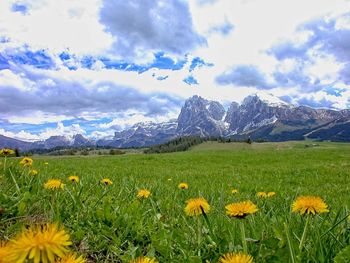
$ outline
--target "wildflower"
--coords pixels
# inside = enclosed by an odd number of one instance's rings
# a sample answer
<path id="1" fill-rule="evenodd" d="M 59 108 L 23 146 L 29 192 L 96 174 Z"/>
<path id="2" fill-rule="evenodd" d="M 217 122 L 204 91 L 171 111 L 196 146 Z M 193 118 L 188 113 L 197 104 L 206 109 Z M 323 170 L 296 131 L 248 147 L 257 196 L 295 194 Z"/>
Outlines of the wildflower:
<path id="1" fill-rule="evenodd" d="M 186 183 L 180 183 L 178 186 L 179 189 L 188 189 L 188 184 Z"/>
<path id="2" fill-rule="evenodd" d="M 230 205 L 225 206 L 226 210 L 226 214 L 231 217 L 243 218 L 250 214 L 253 214 L 257 212 L 258 210 L 258 209 L 255 204 L 250 201 L 245 201 L 241 202 L 235 203 L 228 204 Z"/>
<path id="3" fill-rule="evenodd" d="M 169 181 L 172 181 L 172 179 L 170 178 L 166 179 Z"/>
<path id="4" fill-rule="evenodd" d="M 233 194 L 237 194 L 238 192 L 238 190 L 236 189 L 232 189 L 231 192 Z"/>
<path id="5" fill-rule="evenodd" d="M 145 257 L 139 257 L 137 258 L 136 259 L 131 261 L 130 263 L 157 263 L 159 262 L 155 260 L 157 259 Z"/>
<path id="6" fill-rule="evenodd" d="M 114 183 L 110 180 L 111 179 L 105 178 L 101 180 L 101 183 L 105 185 L 111 185 Z"/>
<path id="7" fill-rule="evenodd" d="M 202 198 L 194 198 L 196 199 L 191 199 L 186 201 L 187 204 L 184 210 L 185 210 L 185 213 L 189 216 L 196 216 L 200 215 L 204 212 L 206 215 L 210 210 L 210 206 L 206 199 Z"/>
<path id="8" fill-rule="evenodd" d="M 48 165 L 50 163 L 46 162 L 45 161 L 44 165 Z"/>
<path id="9" fill-rule="evenodd" d="M 276 195 L 276 193 L 274 192 L 268 192 L 267 195 L 267 197 L 272 197 Z"/>
<path id="10" fill-rule="evenodd" d="M 63 229 L 59 229 L 56 224 L 47 224 L 27 229 L 22 232 L 17 239 L 13 241 L 11 246 L 14 257 L 14 262 L 23 262 L 27 259 L 33 259 L 34 263 L 45 262 L 54 262 L 56 256 L 62 258 L 68 251 L 67 246 L 71 245 L 72 243 L 68 234 Z"/>
<path id="11" fill-rule="evenodd" d="M 64 185 L 61 180 L 57 179 L 50 179 L 44 184 L 44 188 L 52 190 L 55 189 L 64 189 Z"/>
<path id="12" fill-rule="evenodd" d="M 8 148 L 5 148 L 0 150 L 0 155 L 4 156 L 8 156 L 14 154 L 14 151 L 13 150 Z"/>
<path id="13" fill-rule="evenodd" d="M 70 176 L 69 177 L 69 181 L 71 181 L 73 183 L 78 183 L 79 181 L 79 177 L 74 175 Z"/>
<path id="14" fill-rule="evenodd" d="M 296 213 L 298 213 L 298 211 L 301 215 L 308 214 L 312 214 L 329 212 L 327 204 L 319 197 L 317 196 L 299 196 L 294 202 L 292 205 L 292 211 Z"/>
<path id="15" fill-rule="evenodd" d="M 220 263 L 252 263 L 253 261 L 253 257 L 247 254 L 241 253 L 228 253 L 220 257 L 219 262 Z"/>
<path id="16" fill-rule="evenodd" d="M 28 167 L 32 166 L 33 162 L 33 161 L 32 159 L 28 157 L 24 157 L 20 162 L 21 165 L 25 167 L 29 166 Z"/>
<path id="17" fill-rule="evenodd" d="M 82 256 L 76 257 L 76 255 L 72 253 L 70 253 L 66 255 L 62 258 L 54 262 L 57 263 L 85 263 L 86 261 Z"/>
<path id="18" fill-rule="evenodd" d="M 257 195 L 257 197 L 262 198 L 266 198 L 267 197 L 267 193 L 265 192 L 259 192 L 255 195 Z"/>
<path id="19" fill-rule="evenodd" d="M 38 171 L 36 169 L 32 169 L 29 174 L 32 176 L 34 176 L 38 174 Z"/>
<path id="20" fill-rule="evenodd" d="M 0 241 L 0 263 L 10 263 L 10 261 L 9 259 L 12 255 L 12 249 L 9 244 L 4 242 Z"/>
<path id="21" fill-rule="evenodd" d="M 146 189 L 142 189 L 138 191 L 137 197 L 140 198 L 148 198 L 151 194 L 152 193 L 148 190 Z"/>

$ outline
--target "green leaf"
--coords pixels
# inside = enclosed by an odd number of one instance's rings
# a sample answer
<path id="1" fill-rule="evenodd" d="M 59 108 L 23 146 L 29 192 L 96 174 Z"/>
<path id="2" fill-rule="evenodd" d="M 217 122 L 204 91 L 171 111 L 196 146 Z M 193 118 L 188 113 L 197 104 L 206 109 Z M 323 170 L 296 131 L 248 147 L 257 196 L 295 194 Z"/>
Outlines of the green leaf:
<path id="1" fill-rule="evenodd" d="M 350 261 L 350 245 L 349 245 L 346 247 L 338 253 L 334 259 L 334 262 L 337 263 L 349 263 Z"/>

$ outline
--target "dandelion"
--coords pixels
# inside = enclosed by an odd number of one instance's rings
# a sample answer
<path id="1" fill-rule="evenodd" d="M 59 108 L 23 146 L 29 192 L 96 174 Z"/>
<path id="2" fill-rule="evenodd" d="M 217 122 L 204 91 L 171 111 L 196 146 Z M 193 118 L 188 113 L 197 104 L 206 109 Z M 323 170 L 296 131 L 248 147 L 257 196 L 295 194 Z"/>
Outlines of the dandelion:
<path id="1" fill-rule="evenodd" d="M 130 263 L 157 263 L 159 262 L 155 260 L 157 259 L 146 257 L 139 257 L 134 260 L 130 261 Z"/>
<path id="2" fill-rule="evenodd" d="M 38 174 L 38 171 L 36 169 L 32 169 L 29 174 L 32 176 L 34 176 Z"/>
<path id="3" fill-rule="evenodd" d="M 315 215 L 317 213 L 322 213 L 329 212 L 327 204 L 319 197 L 317 196 L 299 196 L 294 202 L 292 205 L 292 211 L 296 213 L 300 213 L 302 215 L 307 214 L 311 214 Z"/>
<path id="4" fill-rule="evenodd" d="M 252 263 L 253 261 L 253 257 L 247 254 L 241 253 L 228 253 L 220 257 L 219 262 L 220 263 Z"/>
<path id="5" fill-rule="evenodd" d="M 54 262 L 55 258 L 58 257 L 62 258 L 68 251 L 67 246 L 71 245 L 70 236 L 63 229 L 59 229 L 57 225 L 53 224 L 47 224 L 27 229 L 22 232 L 17 239 L 12 241 L 12 245 L 11 246 L 14 257 L 14 262 L 23 262 L 27 259 L 33 259 L 34 263 L 44 262 L 45 263 L 50 262 Z"/>
<path id="6" fill-rule="evenodd" d="M 66 255 L 62 258 L 54 262 L 57 263 L 85 263 L 86 261 L 82 256 L 76 257 L 76 255 L 72 253 L 70 253 Z"/>
<path id="7" fill-rule="evenodd" d="M 146 189 L 142 189 L 138 191 L 137 197 L 140 198 L 148 198 L 151 194 L 152 193 L 148 190 Z"/>
<path id="8" fill-rule="evenodd" d="M 299 214 L 303 215 L 307 214 L 307 218 L 301 239 L 300 238 L 299 249 L 301 250 L 303 249 L 310 220 L 310 214 L 314 215 L 320 213 L 324 213 L 329 212 L 327 204 L 319 197 L 317 196 L 300 196 L 293 202 L 292 207 L 292 211 L 296 213 L 301 213 Z"/>
<path id="9" fill-rule="evenodd" d="M 275 196 L 276 194 L 276 192 L 268 192 L 267 194 L 267 198 L 268 196 L 270 198 Z"/>
<path id="10" fill-rule="evenodd" d="M 114 183 L 110 180 L 111 179 L 105 178 L 101 180 L 101 183 L 105 185 L 111 185 Z"/>
<path id="11" fill-rule="evenodd" d="M 20 166 L 21 165 L 25 167 L 29 166 L 28 167 L 32 166 L 33 162 L 33 161 L 32 159 L 28 157 L 24 157 L 20 162 Z"/>
<path id="12" fill-rule="evenodd" d="M 178 186 L 179 189 L 188 189 L 188 187 L 189 187 L 187 183 L 180 183 Z"/>
<path id="13" fill-rule="evenodd" d="M 256 194 L 258 198 L 266 198 L 267 197 L 267 193 L 265 192 L 259 192 Z"/>
<path id="14" fill-rule="evenodd" d="M 210 210 L 210 206 L 206 199 L 202 198 L 194 198 L 196 199 L 191 199 L 186 201 L 187 204 L 184 210 L 185 210 L 185 213 L 189 216 L 196 216 L 200 215 L 204 212 L 206 215 Z"/>
<path id="15" fill-rule="evenodd" d="M 44 184 L 44 188 L 47 189 L 53 190 L 56 189 L 64 189 L 64 185 L 61 180 L 57 179 L 50 179 Z"/>
<path id="16" fill-rule="evenodd" d="M 10 259 L 12 255 L 13 254 L 12 249 L 9 244 L 4 242 L 0 241 L 0 263 L 10 263 Z"/>
<path id="17" fill-rule="evenodd" d="M 230 205 L 225 206 L 226 210 L 226 214 L 231 217 L 242 218 L 246 217 L 247 215 L 256 213 L 258 210 L 257 206 L 255 204 L 250 201 L 245 201 L 241 202 L 235 203 L 228 204 Z"/>
<path id="18" fill-rule="evenodd" d="M 238 192 L 238 190 L 236 189 L 232 189 L 231 192 L 233 194 L 237 194 Z"/>
<path id="19" fill-rule="evenodd" d="M 255 204 L 248 200 L 248 201 L 239 202 L 235 203 L 232 203 L 226 206 L 225 205 L 226 210 L 226 214 L 231 217 L 233 217 L 241 219 L 245 218 L 247 215 L 256 213 L 258 210 L 257 206 Z M 246 242 L 245 228 L 243 220 L 240 223 L 241 236 L 242 240 L 243 250 L 246 254 L 248 250 L 247 240 Z M 221 261 L 224 262 L 232 262 L 230 261 Z"/>
<path id="20" fill-rule="evenodd" d="M 14 151 L 13 150 L 8 148 L 5 148 L 0 150 L 0 155 L 5 156 L 5 157 L 10 155 L 14 154 Z"/>
<path id="21" fill-rule="evenodd" d="M 69 178 L 69 182 L 70 181 L 73 183 L 78 183 L 79 181 L 79 177 L 74 175 L 70 176 L 69 176 L 68 180 Z"/>
<path id="22" fill-rule="evenodd" d="M 48 165 L 50 163 L 46 162 L 45 161 L 44 165 Z"/>

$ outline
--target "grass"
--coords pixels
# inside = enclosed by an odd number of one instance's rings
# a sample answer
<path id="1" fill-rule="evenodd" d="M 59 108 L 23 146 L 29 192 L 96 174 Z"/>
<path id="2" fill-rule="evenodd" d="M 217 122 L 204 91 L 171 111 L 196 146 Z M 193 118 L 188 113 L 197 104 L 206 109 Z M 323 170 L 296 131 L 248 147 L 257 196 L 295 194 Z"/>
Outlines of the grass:
<path id="1" fill-rule="evenodd" d="M 345 217 L 349 213 L 350 197 L 349 193 L 350 177 L 350 144 L 298 142 L 252 144 L 207 142 L 197 146 L 187 152 L 155 155 L 129 154 L 118 156 L 56 157 L 35 157 L 33 167 L 40 172 L 34 178 L 27 175 L 27 171 L 18 165 L 19 159 L 9 158 L 6 170 L 1 178 L 0 208 L 4 209 L 0 222 L 0 240 L 7 240 L 14 238 L 24 225 L 48 222 L 58 222 L 70 233 L 73 244 L 70 248 L 92 262 L 127 262 L 141 255 L 157 258 L 159 262 L 218 262 L 219 257 L 225 253 L 243 251 L 243 244 L 240 225 L 244 224 L 248 252 L 254 257 L 255 262 L 332 262 L 338 253 L 349 245 L 350 223 Z M 316 195 L 322 197 L 329 206 L 330 212 L 311 217 L 301 250 L 299 246 L 307 218 L 291 212 L 291 205 L 298 195 Z M 243 219 L 228 218 L 225 214 L 225 206 L 230 203 L 249 199 L 259 207 L 258 212 Z M 204 197 L 212 207 L 206 217 L 187 217 L 184 211 L 186 199 Z M 64 190 L 49 191 L 42 186 L 50 178 L 62 179 L 66 185 Z M 267 199 L 259 199 L 255 194 L 260 191 L 275 191 L 277 196 Z M 141 200 L 136 197 L 138 190 L 145 188 L 152 192 L 149 198 Z M 75 185 L 68 181 L 68 176 L 73 174 L 80 177 L 79 185 Z M 114 183 L 110 186 L 103 186 L 98 182 L 103 178 L 110 178 Z M 188 183 L 189 190 L 181 190 L 176 187 L 182 182 Z M 230 194 L 233 188 L 239 189 L 239 194 Z"/>

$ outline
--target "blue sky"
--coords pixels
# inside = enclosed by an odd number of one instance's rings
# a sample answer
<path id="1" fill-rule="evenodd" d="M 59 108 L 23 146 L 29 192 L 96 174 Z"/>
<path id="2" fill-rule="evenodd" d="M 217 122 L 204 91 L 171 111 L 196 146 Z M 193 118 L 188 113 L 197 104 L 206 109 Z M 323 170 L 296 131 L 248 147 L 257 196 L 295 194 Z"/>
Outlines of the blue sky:
<path id="1" fill-rule="evenodd" d="M 124 129 L 138 122 L 151 121 L 161 122 L 176 118 L 185 99 L 193 95 L 199 95 L 208 99 L 220 101 L 225 105 L 232 101 L 240 102 L 248 95 L 254 93 L 269 93 L 289 103 L 337 109 L 350 108 L 350 21 L 350 0 L 263 0 L 145 0 L 141 1 L 103 0 L 1 0 L 0 5 L 0 134 L 26 140 L 45 139 L 53 135 L 71 136 L 77 133 L 93 138 L 113 136 L 114 131 Z"/>

